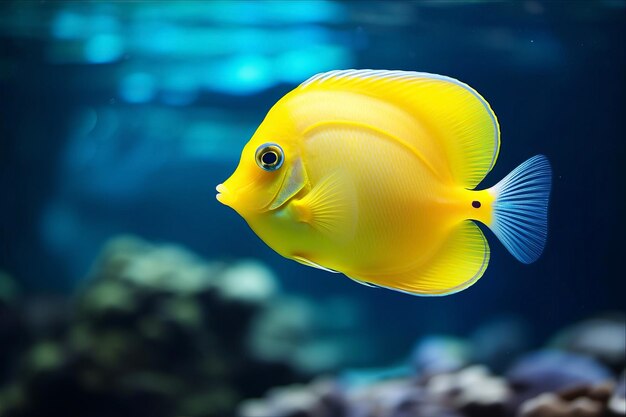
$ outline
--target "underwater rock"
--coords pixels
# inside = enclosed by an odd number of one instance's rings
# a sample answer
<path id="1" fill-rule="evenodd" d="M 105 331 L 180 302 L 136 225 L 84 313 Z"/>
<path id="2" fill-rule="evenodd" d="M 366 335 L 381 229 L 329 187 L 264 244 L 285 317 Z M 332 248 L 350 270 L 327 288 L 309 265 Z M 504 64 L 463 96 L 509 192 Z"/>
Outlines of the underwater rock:
<path id="1" fill-rule="evenodd" d="M 337 417 L 346 415 L 345 408 L 345 400 L 341 391 L 334 381 L 326 379 L 318 379 L 307 385 L 296 385 L 273 389 L 269 391 L 265 399 L 261 400 L 248 400 L 242 403 L 239 407 L 237 416 L 243 417 Z"/>
<path id="2" fill-rule="evenodd" d="M 622 372 L 622 373 L 618 383 L 608 403 L 608 408 L 610 412 L 617 416 L 626 416 L 626 371 Z"/>
<path id="3" fill-rule="evenodd" d="M 463 417 L 461 413 L 428 397 L 425 389 L 413 379 L 403 378 L 393 378 L 368 385 L 353 387 L 343 385 L 328 379 L 314 381 L 307 385 L 296 385 L 273 390 L 263 399 L 249 400 L 241 404 L 237 412 L 237 417 Z"/>
<path id="4" fill-rule="evenodd" d="M 526 355 L 516 362 L 507 373 L 507 378 L 515 393 L 515 403 L 517 404 L 546 392 L 553 392 L 579 386 L 584 386 L 603 383 L 613 377 L 611 372 L 605 367 L 591 358 L 576 354 L 552 350 L 543 350 Z"/>
<path id="5" fill-rule="evenodd" d="M 569 327 L 562 331 L 553 339 L 552 344 L 555 348 L 581 354 L 590 356 L 617 371 L 623 369 L 626 365 L 626 318 L 621 312 L 606 316 L 592 319 L 581 322 Z"/>
<path id="6" fill-rule="evenodd" d="M 326 379 L 316 380 L 307 385 L 300 385 L 287 387 L 270 391 L 264 399 L 247 401 L 240 406 L 237 417 L 388 417 L 462 417 L 459 413 L 444 406 L 428 400 L 424 395 L 423 389 L 413 380 L 404 378 L 381 381 L 375 384 L 348 389 L 334 381 Z"/>
<path id="7" fill-rule="evenodd" d="M 617 375 L 589 355 L 614 366 L 609 355 L 580 354 L 553 350 L 540 351 L 521 357 L 506 374 L 506 379 L 491 374 L 486 365 L 467 365 L 479 359 L 494 369 L 501 368 L 522 349 L 525 337 L 519 328 L 509 335 L 517 341 L 498 342 L 512 329 L 511 323 L 493 321 L 474 334 L 471 342 L 447 336 L 426 336 L 420 339 L 409 361 L 385 368 L 340 372 L 343 368 L 365 365 L 371 356 L 359 306 L 339 296 L 313 301 L 282 294 L 271 271 L 258 262 L 247 260 L 230 263 L 207 262 L 179 246 L 150 243 L 133 237 L 122 237 L 108 243 L 89 275 L 87 282 L 71 304 L 64 298 L 48 298 L 31 302 L 16 302 L 15 291 L 0 291 L 0 324 L 13 324 L 0 329 L 0 337 L 9 337 L 23 323 L 36 337 L 20 356 L 16 351 L 3 358 L 3 371 L 15 379 L 7 379 L 0 393 L 0 417 L 31 417 L 82 416 L 219 417 L 232 415 L 236 407 L 238 417 L 614 417 L 626 415 L 624 395 L 624 374 L 614 390 L 609 382 Z M 291 385 L 321 374 L 340 374 L 303 385 Z"/>
<path id="8" fill-rule="evenodd" d="M 411 357 L 410 365 L 401 363 L 390 367 L 344 371 L 336 380 L 328 382 L 330 389 L 323 392 L 332 398 L 333 412 L 321 405 L 320 389 L 314 384 L 293 386 L 277 390 L 264 398 L 245 401 L 238 410 L 238 417 L 440 417 L 611 417 L 626 415 L 624 396 L 624 374 L 616 389 L 614 383 L 615 375 L 606 367 L 592 358 L 578 354 L 553 350 L 546 350 L 530 353 L 518 359 L 504 377 L 491 374 L 487 367 L 481 364 L 467 366 L 472 345 L 475 349 L 481 343 L 469 344 L 462 340 L 444 336 L 426 336 L 421 338 Z M 521 337 L 518 346 L 520 351 L 525 337 Z M 491 358 L 502 358 L 497 354 Z"/>
<path id="9" fill-rule="evenodd" d="M 556 394 L 550 393 L 544 393 L 537 397 L 526 401 L 522 404 L 519 416 L 522 417 L 601 417 L 603 410 L 601 405 L 586 398 L 582 398 L 571 402 L 568 402 L 560 398 Z"/>
<path id="10" fill-rule="evenodd" d="M 418 374 L 423 375 L 429 375 L 456 371 L 469 363 L 469 358 L 470 346 L 466 341 L 448 336 L 429 336 L 421 339 L 413 350 L 411 357 L 411 363 Z"/>
<path id="11" fill-rule="evenodd" d="M 75 299 L 70 314 L 59 316 L 63 331 L 44 333 L 19 361 L 18 378 L 0 392 L 0 416 L 9 417 L 76 415 L 91 416 L 212 417 L 228 415 L 242 399 L 260 395 L 276 382 L 284 385 L 303 379 L 287 357 L 275 357 L 270 360 L 249 357 L 248 335 L 254 319 L 272 304 L 278 292 L 277 280 L 267 268 L 253 261 L 244 261 L 228 264 L 207 262 L 179 246 L 150 243 L 134 237 L 121 237 L 108 243 L 91 271 L 85 285 Z M 29 317 L 42 317 L 42 311 L 30 311 Z M 66 310 L 60 303 L 57 310 Z M 276 337 L 286 337 L 278 331 Z M 37 328 L 39 319 L 32 321 Z"/>
<path id="12" fill-rule="evenodd" d="M 405 379 L 413 377 L 413 371 L 411 367 L 405 364 L 398 364 L 400 365 L 377 368 L 358 368 L 345 370 L 340 373 L 339 380 L 342 384 L 350 387 L 354 389 L 361 387 L 369 386 L 379 382 L 395 379 Z"/>
<path id="13" fill-rule="evenodd" d="M 308 386 L 295 386 L 273 391 L 263 399 L 247 401 L 240 406 L 238 417 L 276 417 L 299 416 L 328 417 L 505 417 L 505 405 L 510 395 L 506 382 L 500 378 L 489 375 L 485 367 L 474 366 L 455 373 L 433 375 L 425 384 L 416 379 L 408 377 L 380 379 L 373 383 L 354 385 L 326 382 L 324 391 L 315 382 Z M 327 409 L 331 403 L 333 412 Z"/>
<path id="14" fill-rule="evenodd" d="M 414 381 L 404 378 L 392 378 L 394 379 L 384 380 L 372 385 L 359 387 L 351 391 L 349 395 L 350 401 L 353 405 L 353 411 L 351 415 L 365 415 L 369 416 L 380 415 L 398 415 L 402 412 L 406 412 L 422 407 L 423 395 L 422 388 Z"/>
<path id="15" fill-rule="evenodd" d="M 554 393 L 544 393 L 534 398 L 527 400 L 521 405 L 518 413 L 519 417 L 602 417 L 607 415 L 607 403 L 612 393 L 614 386 L 613 382 L 608 382 L 603 384 L 597 385 L 580 386 Z"/>
<path id="16" fill-rule="evenodd" d="M 460 410 L 467 416 L 485 417 L 494 416 L 504 416 L 507 404 L 512 395 L 507 383 L 504 379 L 491 375 L 485 366 L 475 365 L 457 372 L 436 375 L 430 378 L 426 385 L 426 391 L 430 397 L 436 399 L 438 403 L 446 404 L 455 409 Z"/>
<path id="17" fill-rule="evenodd" d="M 423 386 L 413 379 L 405 378 L 395 378 L 358 388 L 348 392 L 347 397 L 350 405 L 347 417 L 459 417 L 460 413 L 445 404 L 439 403 L 436 399 L 429 397 Z"/>

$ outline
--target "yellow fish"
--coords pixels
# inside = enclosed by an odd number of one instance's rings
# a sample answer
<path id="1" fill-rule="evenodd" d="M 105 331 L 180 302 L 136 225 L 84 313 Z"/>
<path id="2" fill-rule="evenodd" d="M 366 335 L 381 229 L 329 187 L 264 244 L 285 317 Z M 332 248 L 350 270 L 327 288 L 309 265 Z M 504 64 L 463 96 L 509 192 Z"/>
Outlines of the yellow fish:
<path id="1" fill-rule="evenodd" d="M 244 149 L 237 169 L 229 179 L 217 186 L 217 199 L 237 211 L 260 238 L 281 255 L 307 265 L 343 274 L 361 283 L 418 295 L 444 295 L 461 291 L 476 282 L 486 270 L 491 250 L 477 222 L 487 225 L 515 257 L 526 264 L 540 257 L 546 242 L 548 201 L 551 185 L 551 169 L 546 156 L 538 155 L 526 161 L 492 188 L 474 190 L 495 164 L 500 148 L 499 124 L 489 104 L 471 87 L 453 78 L 425 73 L 377 70 L 342 70 L 317 74 L 277 101 Z"/>

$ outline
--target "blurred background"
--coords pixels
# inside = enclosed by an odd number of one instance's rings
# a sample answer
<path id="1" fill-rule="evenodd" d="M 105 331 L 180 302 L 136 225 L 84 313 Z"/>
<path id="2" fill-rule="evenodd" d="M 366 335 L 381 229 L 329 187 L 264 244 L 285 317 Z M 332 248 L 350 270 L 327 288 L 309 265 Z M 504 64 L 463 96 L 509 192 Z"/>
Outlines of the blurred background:
<path id="1" fill-rule="evenodd" d="M 303 390 L 332 397 L 348 411 L 350 400 L 337 400 L 338 387 L 375 386 L 379 380 L 423 371 L 424 364 L 439 363 L 448 371 L 478 362 L 502 375 L 525 352 L 549 345 L 561 352 L 584 351 L 608 369 L 591 382 L 616 379 L 624 365 L 624 274 L 623 270 L 626 2 L 619 0 L 554 2 L 410 1 L 317 1 L 28 2 L 10 1 L 0 3 L 0 394 L 0 416 L 80 415 L 221 416 L 280 416 L 279 406 L 241 401 L 265 395 L 271 387 L 310 380 L 324 374 L 338 379 Z M 466 291 L 445 298 L 422 298 L 356 285 L 353 281 L 285 260 L 262 243 L 235 212 L 216 202 L 214 188 L 234 171 L 240 152 L 274 102 L 314 73 L 344 68 L 402 69 L 449 75 L 470 84 L 486 98 L 499 118 L 503 141 L 498 163 L 482 184 L 490 187 L 525 159 L 539 153 L 549 156 L 554 172 L 548 243 L 541 260 L 529 266 L 516 262 L 490 233 L 491 265 L 482 279 Z M 509 393 L 503 413 L 513 416 L 524 398 Z M 570 358 L 542 357 L 527 365 L 569 363 Z M 341 416 L 337 403 L 330 413 L 313 416 Z M 440 410 L 412 415 L 452 415 Z M 593 349 L 584 349 L 589 340 L 599 341 Z M 611 349 L 608 359 L 597 351 Z M 412 357 L 412 372 L 404 365 Z"/>

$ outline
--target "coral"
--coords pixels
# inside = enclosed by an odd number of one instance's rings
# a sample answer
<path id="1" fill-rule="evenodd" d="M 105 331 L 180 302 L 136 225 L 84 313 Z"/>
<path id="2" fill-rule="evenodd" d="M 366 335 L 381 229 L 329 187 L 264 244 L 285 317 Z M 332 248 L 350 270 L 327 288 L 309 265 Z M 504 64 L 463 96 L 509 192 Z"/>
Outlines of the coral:
<path id="1" fill-rule="evenodd" d="M 23 301 L 9 276 L 0 274 L 0 337 L 12 343 L 0 344 L 4 356 L 0 363 L 4 385 L 0 391 L 0 417 L 107 416 L 205 417 L 275 417 L 626 417 L 625 374 L 617 381 L 617 366 L 623 362 L 617 351 L 622 330 L 614 323 L 597 319 L 570 327 L 553 340 L 549 349 L 523 354 L 527 338 L 522 322 L 509 319 L 491 320 L 465 339 L 445 335 L 421 337 L 409 359 L 389 367 L 373 369 L 345 368 L 368 362 L 370 342 L 358 324 L 363 322 L 359 306 L 340 296 L 313 301 L 282 293 L 272 272 L 256 261 L 208 262 L 176 245 L 152 244 L 133 237 L 116 238 L 105 247 L 79 294 L 73 299 L 51 296 Z"/>
<path id="2" fill-rule="evenodd" d="M 133 416 L 170 417 L 176 415 L 209 417 L 226 415 L 243 398 L 261 394 L 276 380 L 288 383 L 302 378 L 288 359 L 277 356 L 272 358 L 249 355 L 249 336 L 254 319 L 279 298 L 277 281 L 269 270 L 257 262 L 243 261 L 231 264 L 208 263 L 182 248 L 171 245 L 155 245 L 132 237 L 121 237 L 109 243 L 92 269 L 86 285 L 74 301 L 71 313 L 53 321 L 65 320 L 61 331 L 43 334 L 23 355 L 17 379 L 0 393 L 0 414 L 4 417 L 78 415 L 87 417 L 112 416 Z M 36 327 L 45 320 L 46 312 L 40 308 L 23 314 Z M 49 313 L 58 310 L 49 304 L 36 304 L 49 308 Z"/>

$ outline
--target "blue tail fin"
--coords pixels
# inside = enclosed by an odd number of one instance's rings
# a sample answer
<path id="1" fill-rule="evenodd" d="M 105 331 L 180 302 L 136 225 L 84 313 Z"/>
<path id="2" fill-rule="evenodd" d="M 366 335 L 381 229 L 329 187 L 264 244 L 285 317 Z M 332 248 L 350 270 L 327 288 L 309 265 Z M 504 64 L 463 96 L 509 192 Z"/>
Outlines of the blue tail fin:
<path id="1" fill-rule="evenodd" d="M 547 226 L 548 204 L 551 187 L 551 169 L 548 159 L 542 155 L 537 155 L 524 162 L 510 173 L 489 191 L 496 197 L 493 206 L 493 219 L 490 228 L 513 256 L 523 263 L 531 263 L 537 260 L 545 247 L 547 236 Z"/>

